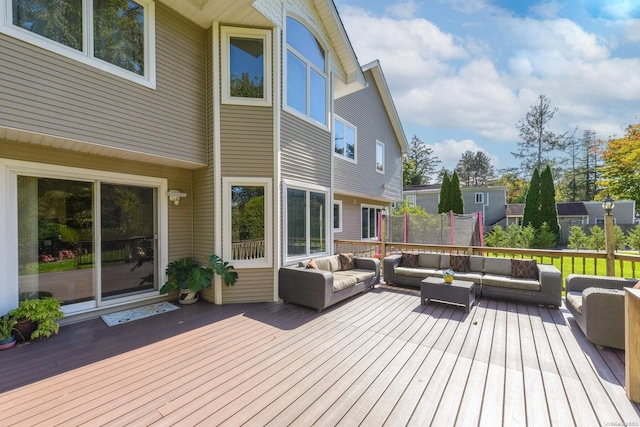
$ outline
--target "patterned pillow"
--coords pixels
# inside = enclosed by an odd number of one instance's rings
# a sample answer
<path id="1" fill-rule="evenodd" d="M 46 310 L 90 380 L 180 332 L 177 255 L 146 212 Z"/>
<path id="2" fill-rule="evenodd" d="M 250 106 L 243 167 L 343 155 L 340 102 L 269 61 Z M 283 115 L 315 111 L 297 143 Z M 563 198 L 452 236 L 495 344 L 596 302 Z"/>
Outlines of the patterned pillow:
<path id="1" fill-rule="evenodd" d="M 318 269 L 318 267 L 313 259 L 311 259 L 307 264 L 306 268 L 309 269 Z"/>
<path id="2" fill-rule="evenodd" d="M 538 279 L 538 273 L 537 264 L 536 260 L 531 260 L 511 259 L 511 274 L 513 278 Z"/>
<path id="3" fill-rule="evenodd" d="M 404 253 L 403 251 L 401 258 L 400 266 L 414 268 L 418 267 L 418 254 L 408 253 Z"/>
<path id="4" fill-rule="evenodd" d="M 339 256 L 340 261 L 341 265 L 341 270 L 350 270 L 355 268 L 354 254 L 352 253 L 340 253 Z"/>
<path id="5" fill-rule="evenodd" d="M 470 255 L 459 255 L 451 254 L 450 257 L 450 268 L 455 272 L 469 272 L 470 268 Z"/>

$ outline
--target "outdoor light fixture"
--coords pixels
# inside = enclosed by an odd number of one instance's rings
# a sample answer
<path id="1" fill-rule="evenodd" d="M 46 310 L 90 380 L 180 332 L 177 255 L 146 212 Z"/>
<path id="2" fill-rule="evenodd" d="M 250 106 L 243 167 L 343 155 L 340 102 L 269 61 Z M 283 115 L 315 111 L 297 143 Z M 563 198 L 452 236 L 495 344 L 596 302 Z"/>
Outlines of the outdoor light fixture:
<path id="1" fill-rule="evenodd" d="M 388 211 L 386 206 L 382 208 L 381 212 L 382 218 L 386 219 L 388 215 Z"/>
<path id="2" fill-rule="evenodd" d="M 611 215 L 611 211 L 615 208 L 615 203 L 613 199 L 611 198 L 609 194 L 608 193 L 602 204 L 602 207 L 605 211 L 607 215 Z"/>
<path id="3" fill-rule="evenodd" d="M 180 199 L 187 196 L 187 193 L 180 192 L 179 190 L 170 190 L 165 194 L 170 198 L 168 199 L 176 205 L 179 205 Z"/>

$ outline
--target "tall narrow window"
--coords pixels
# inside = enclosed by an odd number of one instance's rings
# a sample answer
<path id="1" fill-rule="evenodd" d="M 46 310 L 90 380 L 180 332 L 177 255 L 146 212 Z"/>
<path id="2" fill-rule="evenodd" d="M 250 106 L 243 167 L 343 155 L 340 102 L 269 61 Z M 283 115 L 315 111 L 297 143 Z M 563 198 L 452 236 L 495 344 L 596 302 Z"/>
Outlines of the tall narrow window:
<path id="1" fill-rule="evenodd" d="M 328 227 L 330 223 L 327 219 L 327 192 L 307 189 L 300 187 L 296 188 L 289 186 L 286 191 L 287 223 L 287 258 L 294 258 L 327 252 Z"/>
<path id="2" fill-rule="evenodd" d="M 231 27 L 222 27 L 222 64 L 223 102 L 237 104 L 260 105 L 271 105 L 271 80 L 270 31 L 262 30 Z"/>
<path id="3" fill-rule="evenodd" d="M 341 118 L 336 117 L 334 124 L 334 154 L 349 160 L 355 161 L 356 157 L 356 127 Z"/>
<path id="4" fill-rule="evenodd" d="M 380 173 L 384 173 L 385 171 L 385 147 L 383 143 L 379 141 L 376 141 L 376 171 Z"/>
<path id="5" fill-rule="evenodd" d="M 378 207 L 363 206 L 361 209 L 361 217 L 362 231 L 361 235 L 363 240 L 367 240 L 376 239 L 378 236 L 378 222 L 379 214 L 382 208 Z"/>
<path id="6" fill-rule="evenodd" d="M 287 17 L 286 24 L 287 60 L 287 87 L 286 92 L 287 106 L 304 116 L 323 125 L 327 126 L 327 83 L 326 54 L 324 48 L 312 33 L 299 21 L 291 17 Z"/>
<path id="7" fill-rule="evenodd" d="M 342 201 L 338 200 L 333 202 L 333 224 L 334 232 L 342 232 Z"/>

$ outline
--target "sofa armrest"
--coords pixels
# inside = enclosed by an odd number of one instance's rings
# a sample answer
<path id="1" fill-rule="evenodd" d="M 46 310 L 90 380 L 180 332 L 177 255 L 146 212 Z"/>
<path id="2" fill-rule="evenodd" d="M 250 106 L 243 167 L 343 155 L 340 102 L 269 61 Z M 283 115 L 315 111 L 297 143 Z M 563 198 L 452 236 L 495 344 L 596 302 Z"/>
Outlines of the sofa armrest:
<path id="1" fill-rule="evenodd" d="M 384 279 L 386 283 L 392 283 L 394 280 L 394 269 L 399 266 L 401 261 L 402 255 L 392 255 L 384 258 L 383 261 L 383 269 Z"/>
<path id="2" fill-rule="evenodd" d="M 283 267 L 279 269 L 279 297 L 285 301 L 292 302 L 321 310 L 325 308 L 330 295 L 333 293 L 333 286 L 334 278 L 333 274 L 329 271 L 296 267 Z"/>
<path id="3" fill-rule="evenodd" d="M 569 274 L 566 279 L 566 290 L 567 292 L 571 291 L 582 292 L 586 289 L 592 287 L 608 289 L 617 289 L 621 290 L 625 287 L 632 287 L 637 281 L 634 279 L 629 279 L 605 276 L 601 276 L 577 274 Z"/>
<path id="4" fill-rule="evenodd" d="M 553 265 L 547 264 L 537 264 L 539 272 L 539 280 L 542 293 L 552 296 L 556 306 L 560 306 L 562 302 L 562 274 L 558 268 Z"/>
<path id="5" fill-rule="evenodd" d="M 597 344 L 610 347 L 619 348 L 624 348 L 624 334 L 625 330 L 624 311 L 624 290 L 590 287 L 582 293 L 582 314 L 586 328 L 585 333 L 588 339 Z"/>
<path id="6" fill-rule="evenodd" d="M 378 259 L 366 257 L 355 257 L 354 259 L 355 267 L 359 269 L 372 270 L 379 276 L 380 270 L 380 262 Z"/>

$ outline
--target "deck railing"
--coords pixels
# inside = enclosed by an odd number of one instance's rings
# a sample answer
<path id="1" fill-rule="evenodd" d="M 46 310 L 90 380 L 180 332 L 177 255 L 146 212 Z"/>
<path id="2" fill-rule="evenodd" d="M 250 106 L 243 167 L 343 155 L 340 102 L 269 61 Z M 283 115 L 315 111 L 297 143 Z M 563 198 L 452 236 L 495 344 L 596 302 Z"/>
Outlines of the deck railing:
<path id="1" fill-rule="evenodd" d="M 404 251 L 423 252 L 454 253 L 516 258 L 536 259 L 539 263 L 548 264 L 554 264 L 563 273 L 563 277 L 573 273 L 579 274 L 606 275 L 605 269 L 606 253 L 602 252 L 579 250 L 546 250 L 532 249 L 442 245 L 420 244 L 409 244 L 394 242 L 386 242 L 386 255 L 398 254 Z M 334 240 L 334 253 L 347 252 L 352 252 L 358 256 L 365 256 L 381 258 L 382 242 L 368 241 Z M 640 278 L 640 255 L 615 253 L 615 277 Z"/>
<path id="2" fill-rule="evenodd" d="M 237 242 L 232 242 L 232 260 L 252 260 L 257 259 L 264 258 L 265 254 L 265 239 L 257 239 L 255 240 L 248 240 Z"/>

